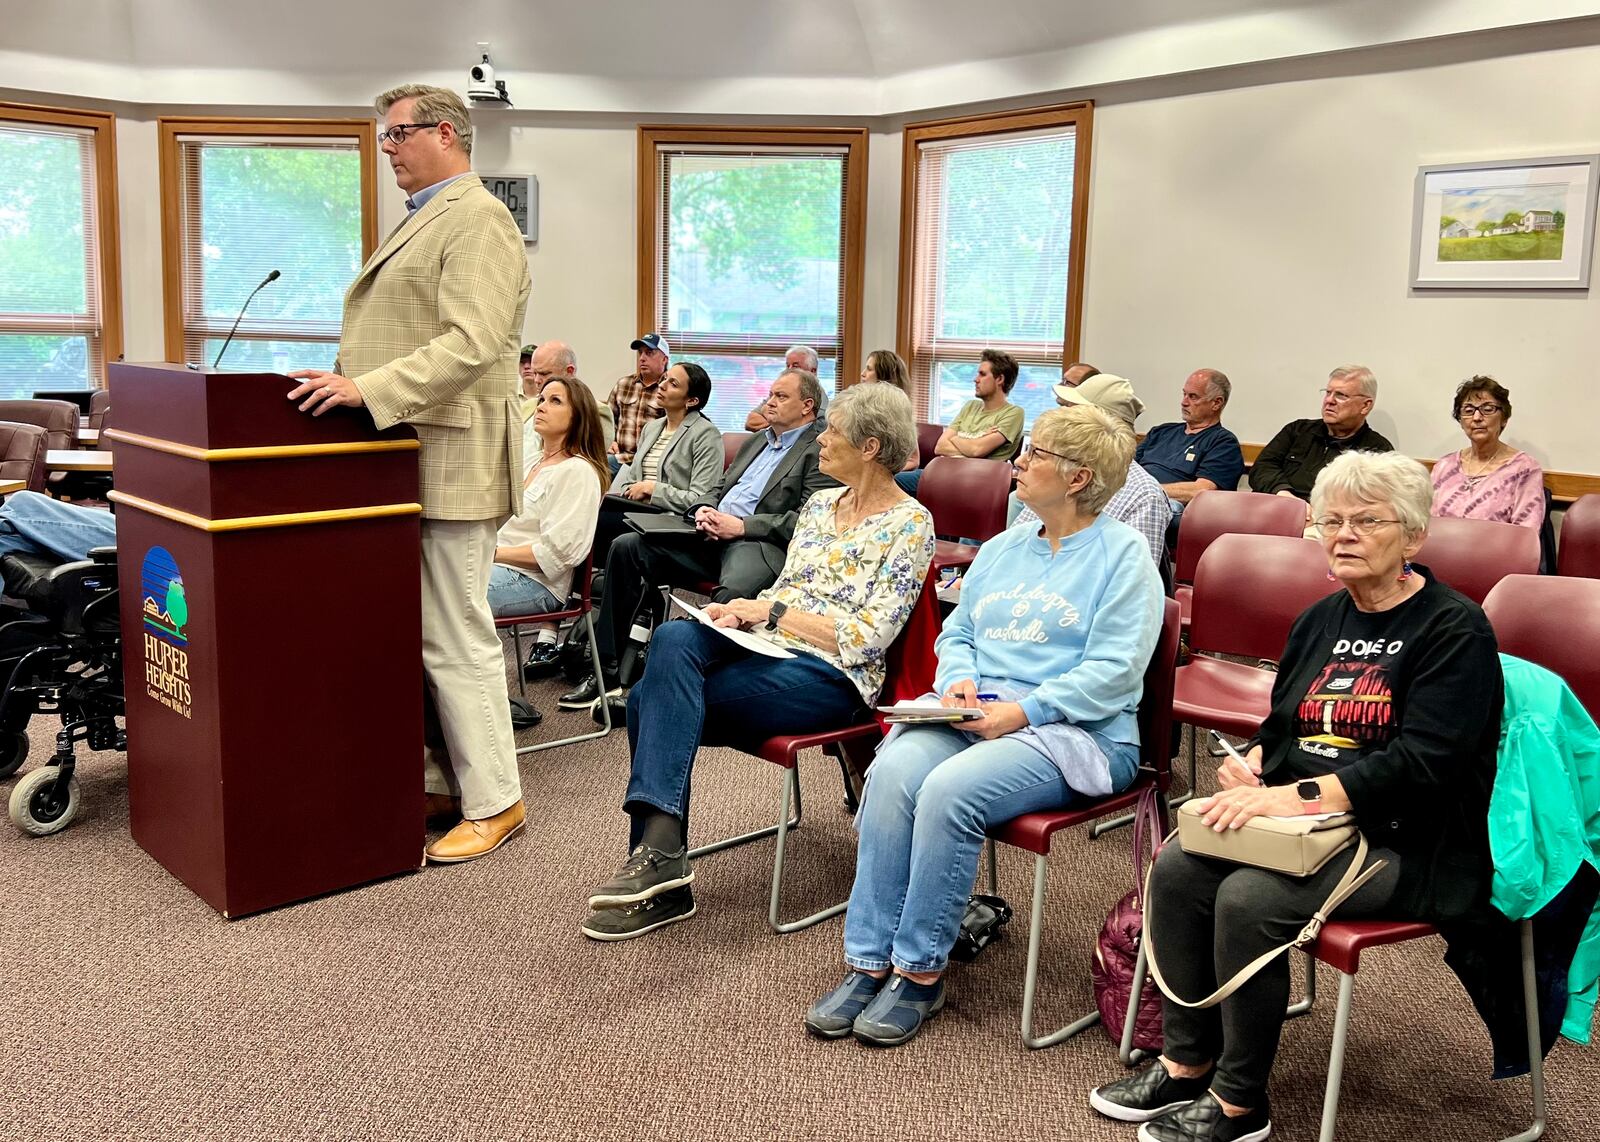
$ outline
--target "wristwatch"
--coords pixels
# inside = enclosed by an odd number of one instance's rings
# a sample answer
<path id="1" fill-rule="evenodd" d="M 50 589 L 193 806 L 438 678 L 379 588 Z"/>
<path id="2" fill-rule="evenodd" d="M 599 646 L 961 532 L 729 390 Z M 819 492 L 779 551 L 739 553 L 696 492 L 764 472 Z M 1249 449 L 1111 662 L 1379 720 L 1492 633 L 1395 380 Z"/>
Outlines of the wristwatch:
<path id="1" fill-rule="evenodd" d="M 769 615 L 764 627 L 769 631 L 775 631 L 781 619 L 788 609 L 787 605 L 779 601 L 775 601 L 770 604 Z"/>
<path id="2" fill-rule="evenodd" d="M 1301 802 L 1302 813 L 1307 815 L 1318 814 L 1322 811 L 1321 806 L 1321 793 L 1320 784 L 1314 780 L 1302 780 L 1297 783 L 1296 790 Z"/>

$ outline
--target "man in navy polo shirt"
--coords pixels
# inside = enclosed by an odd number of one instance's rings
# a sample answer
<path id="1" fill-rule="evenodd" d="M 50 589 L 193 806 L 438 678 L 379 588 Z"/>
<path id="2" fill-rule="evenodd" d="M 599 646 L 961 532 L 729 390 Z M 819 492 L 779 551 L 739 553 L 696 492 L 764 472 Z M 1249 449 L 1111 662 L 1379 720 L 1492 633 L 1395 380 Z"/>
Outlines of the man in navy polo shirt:
<path id="1" fill-rule="evenodd" d="M 1213 489 L 1235 490 L 1244 471 L 1243 458 L 1238 438 L 1220 423 L 1222 411 L 1231 395 L 1231 381 L 1217 369 L 1201 368 L 1192 373 L 1184 382 L 1181 400 L 1181 422 L 1164 423 L 1151 429 L 1136 450 L 1136 460 L 1161 484 L 1169 499 L 1175 517 L 1201 491 Z"/>

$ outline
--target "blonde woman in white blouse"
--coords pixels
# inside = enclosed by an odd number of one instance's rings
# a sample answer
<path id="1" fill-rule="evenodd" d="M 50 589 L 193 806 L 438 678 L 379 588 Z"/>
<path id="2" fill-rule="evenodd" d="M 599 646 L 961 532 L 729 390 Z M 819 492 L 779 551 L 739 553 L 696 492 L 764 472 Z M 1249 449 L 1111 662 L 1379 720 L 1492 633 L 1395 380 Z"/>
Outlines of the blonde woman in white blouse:
<path id="1" fill-rule="evenodd" d="M 489 586 L 489 603 L 495 616 L 561 610 L 570 591 L 574 572 L 590 551 L 605 478 L 609 476 L 601 421 L 594 395 L 577 377 L 550 379 L 540 393 L 532 424 L 542 444 L 542 455 L 529 467 L 524 486 L 522 512 L 500 528 Z"/>

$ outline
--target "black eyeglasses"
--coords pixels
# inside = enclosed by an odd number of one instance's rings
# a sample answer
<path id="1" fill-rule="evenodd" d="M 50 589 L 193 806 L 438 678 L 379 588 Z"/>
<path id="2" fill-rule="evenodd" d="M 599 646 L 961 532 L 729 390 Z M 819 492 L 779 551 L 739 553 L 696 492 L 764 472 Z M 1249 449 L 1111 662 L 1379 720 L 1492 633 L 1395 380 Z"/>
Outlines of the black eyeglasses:
<path id="1" fill-rule="evenodd" d="M 416 123 L 398 124 L 379 132 L 380 141 L 386 139 L 394 145 L 399 146 L 405 141 L 406 131 L 436 128 L 441 124 L 435 123 Z"/>
<path id="2" fill-rule="evenodd" d="M 1481 404 L 1463 404 L 1460 408 L 1459 416 L 1462 420 L 1475 416 L 1480 415 L 1486 418 L 1499 414 L 1502 410 L 1502 406 L 1495 403 L 1485 403 Z"/>

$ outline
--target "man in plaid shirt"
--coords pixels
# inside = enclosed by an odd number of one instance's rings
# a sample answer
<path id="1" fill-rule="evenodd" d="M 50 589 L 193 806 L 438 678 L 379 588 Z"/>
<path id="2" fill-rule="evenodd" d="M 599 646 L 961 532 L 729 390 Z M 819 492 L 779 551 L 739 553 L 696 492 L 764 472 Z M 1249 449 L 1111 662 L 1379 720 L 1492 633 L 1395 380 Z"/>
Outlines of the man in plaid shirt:
<path id="1" fill-rule="evenodd" d="M 642 429 L 647 421 L 665 415 L 659 404 L 659 384 L 668 368 L 670 348 L 666 338 L 659 333 L 651 332 L 633 341 L 629 347 L 638 352 L 636 373 L 618 380 L 606 400 L 615 415 L 616 439 L 609 449 L 609 462 L 614 473 L 623 464 L 632 460 Z"/>

